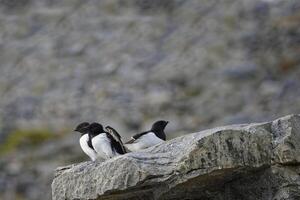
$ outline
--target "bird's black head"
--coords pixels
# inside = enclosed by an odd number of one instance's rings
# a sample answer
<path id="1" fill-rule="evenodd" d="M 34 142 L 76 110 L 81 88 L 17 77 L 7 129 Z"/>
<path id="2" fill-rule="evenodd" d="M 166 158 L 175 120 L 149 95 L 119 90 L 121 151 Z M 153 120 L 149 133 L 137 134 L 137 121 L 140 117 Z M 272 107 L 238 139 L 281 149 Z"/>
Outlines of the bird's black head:
<path id="1" fill-rule="evenodd" d="M 87 133 L 89 129 L 88 129 L 90 124 L 88 122 L 85 122 L 78 124 L 75 129 L 74 131 L 75 131 L 85 134 L 83 133 Z"/>
<path id="2" fill-rule="evenodd" d="M 102 125 L 98 123 L 94 122 L 90 124 L 89 127 L 89 133 L 91 133 L 93 135 L 97 135 L 101 133 L 105 132 Z"/>
<path id="3" fill-rule="evenodd" d="M 160 120 L 161 121 L 156 121 L 152 126 L 151 130 L 154 131 L 163 131 L 167 125 L 168 123 L 168 121 Z"/>

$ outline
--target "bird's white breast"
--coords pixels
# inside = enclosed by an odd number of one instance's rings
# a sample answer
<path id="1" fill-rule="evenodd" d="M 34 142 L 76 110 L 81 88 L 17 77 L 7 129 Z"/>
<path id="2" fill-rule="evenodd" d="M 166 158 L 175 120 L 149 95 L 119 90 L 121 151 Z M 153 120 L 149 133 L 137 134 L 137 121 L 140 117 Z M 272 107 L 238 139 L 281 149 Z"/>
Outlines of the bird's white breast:
<path id="1" fill-rule="evenodd" d="M 126 144 L 125 146 L 131 151 L 135 151 L 147 148 L 153 146 L 162 142 L 164 142 L 165 141 L 161 139 L 154 134 L 156 133 L 150 132 L 146 134 L 137 139 L 131 144 Z"/>
<path id="2" fill-rule="evenodd" d="M 97 153 L 98 157 L 105 158 L 103 159 L 108 159 L 115 156 L 115 155 L 119 155 L 112 149 L 110 140 L 107 136 L 106 133 L 102 133 L 92 138 L 92 144 L 94 148 Z"/>
<path id="3" fill-rule="evenodd" d="M 79 142 L 82 149 L 91 159 L 93 161 L 95 161 L 97 157 L 96 153 L 93 149 L 88 146 L 88 142 L 89 138 L 88 134 L 85 134 L 81 136 Z"/>

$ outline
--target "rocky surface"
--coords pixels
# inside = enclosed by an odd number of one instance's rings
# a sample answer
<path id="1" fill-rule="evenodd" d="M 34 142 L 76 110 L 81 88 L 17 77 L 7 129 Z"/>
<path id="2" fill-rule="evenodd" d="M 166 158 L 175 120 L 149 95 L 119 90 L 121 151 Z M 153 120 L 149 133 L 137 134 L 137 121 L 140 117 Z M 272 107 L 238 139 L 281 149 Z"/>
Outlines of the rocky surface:
<path id="1" fill-rule="evenodd" d="M 300 84 L 299 53 L 299 1 L 289 0 L 279 1 L 247 0 L 222 2 L 211 0 L 172 1 L 138 0 L 122 2 L 117 0 L 91 1 L 77 0 L 73 1 L 31 0 L 12 1 L 2 0 L 0 6 L 0 38 L 1 62 L 0 91 L 1 97 L 0 108 L 0 129 L 4 135 L 17 128 L 43 127 L 58 131 L 65 127 L 71 128 L 80 120 L 97 120 L 107 123 L 114 123 L 125 132 L 148 126 L 157 116 L 170 118 L 172 129 L 183 132 L 199 129 L 199 123 L 202 128 L 231 123 L 240 123 L 270 119 L 281 115 L 299 111 L 299 89 Z"/>
<path id="2" fill-rule="evenodd" d="M 272 199 L 276 200 L 291 199 L 300 199 L 300 115 L 290 115 L 271 122 L 252 124 L 232 125 L 208 130 L 183 136 L 139 152 L 130 153 L 102 162 L 86 162 L 58 169 L 56 176 L 52 184 L 52 195 L 54 200 L 67 199 L 164 199 L 232 199 L 259 200 Z"/>
<path id="3" fill-rule="evenodd" d="M 13 200 L 35 200 L 51 198 L 50 186 L 53 168 L 87 159 L 78 146 L 78 135 L 70 134 L 76 124 L 81 121 L 97 121 L 111 125 L 121 132 L 125 140 L 131 134 L 147 129 L 154 120 L 164 118 L 171 122 L 167 128 L 169 138 L 217 126 L 240 123 L 258 122 L 270 120 L 292 113 L 300 113 L 300 60 L 299 21 L 300 0 L 228 0 L 224 1 L 212 0 L 127 0 L 0 0 L 0 166 L 0 199 Z M 46 142 L 22 133 L 36 130 L 53 134 Z M 12 140 L 11 135 L 18 135 L 18 140 Z"/>

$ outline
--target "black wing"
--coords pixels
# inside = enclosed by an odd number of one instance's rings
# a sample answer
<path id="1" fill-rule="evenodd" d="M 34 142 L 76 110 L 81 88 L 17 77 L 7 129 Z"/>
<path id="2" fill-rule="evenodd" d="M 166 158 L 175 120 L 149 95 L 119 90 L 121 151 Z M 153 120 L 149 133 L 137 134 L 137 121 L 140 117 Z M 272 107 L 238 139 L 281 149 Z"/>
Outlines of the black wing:
<path id="1" fill-rule="evenodd" d="M 126 152 L 125 148 L 121 139 L 121 137 L 117 131 L 111 127 L 109 126 L 105 127 L 105 128 L 108 132 L 108 136 L 112 142 L 113 149 L 114 147 L 118 153 L 121 154 L 125 154 Z"/>
<path id="2" fill-rule="evenodd" d="M 89 133 L 88 136 L 89 138 L 87 143 L 89 147 L 93 149 L 94 150 L 93 146 L 92 145 L 92 141 L 91 143 L 92 138 Z"/>
<path id="3" fill-rule="evenodd" d="M 125 144 L 131 144 L 132 143 L 139 138 L 144 135 L 150 132 L 151 131 L 147 131 L 145 132 L 139 133 L 131 137 L 132 139 L 126 142 Z"/>
<path id="4" fill-rule="evenodd" d="M 109 126 L 106 126 L 105 129 L 115 138 L 117 139 L 115 140 L 120 140 L 122 143 L 121 138 L 121 137 L 119 133 L 113 128 Z"/>

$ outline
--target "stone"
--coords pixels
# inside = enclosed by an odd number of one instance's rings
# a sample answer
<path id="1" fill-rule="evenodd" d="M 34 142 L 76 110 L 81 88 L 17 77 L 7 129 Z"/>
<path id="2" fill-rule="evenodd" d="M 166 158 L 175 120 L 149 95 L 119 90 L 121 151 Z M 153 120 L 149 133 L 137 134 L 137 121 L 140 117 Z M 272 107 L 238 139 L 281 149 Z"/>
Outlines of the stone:
<path id="1" fill-rule="evenodd" d="M 300 164 L 299 160 L 300 150 L 300 115 L 290 115 L 271 122 L 225 126 L 194 133 L 179 137 L 139 152 L 134 152 L 119 156 L 103 162 L 86 162 L 64 167 L 58 169 L 52 184 L 52 200 L 71 199 L 165 199 L 219 199 L 296 199 L 300 198 Z"/>

